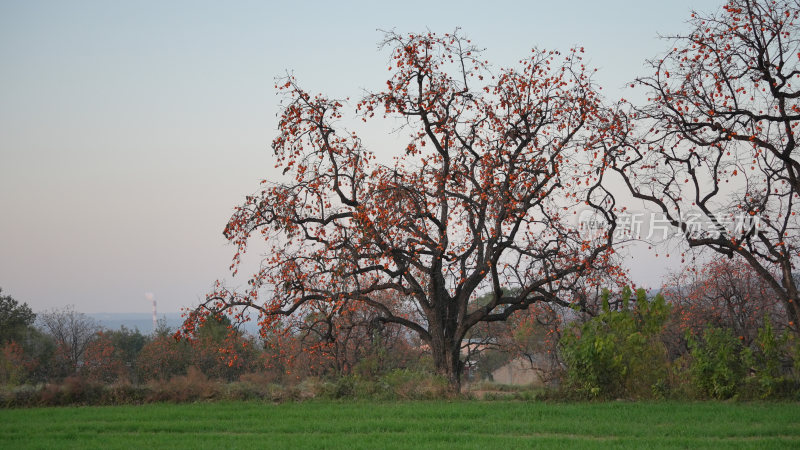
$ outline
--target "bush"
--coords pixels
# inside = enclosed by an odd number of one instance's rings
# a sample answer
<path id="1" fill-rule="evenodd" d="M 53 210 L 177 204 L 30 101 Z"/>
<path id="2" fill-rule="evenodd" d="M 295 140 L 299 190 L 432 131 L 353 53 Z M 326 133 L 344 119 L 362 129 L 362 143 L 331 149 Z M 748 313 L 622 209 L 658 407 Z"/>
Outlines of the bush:
<path id="1" fill-rule="evenodd" d="M 425 372 L 406 369 L 395 369 L 373 380 L 350 375 L 341 377 L 330 381 L 314 383 L 315 378 L 310 378 L 304 381 L 303 386 L 313 385 L 314 397 L 334 399 L 405 400 L 438 399 L 446 398 L 450 395 L 448 382 L 442 377 Z"/>
<path id="2" fill-rule="evenodd" d="M 164 381 L 180 375 L 185 374 L 189 364 L 189 355 L 190 349 L 185 342 L 177 342 L 169 336 L 160 336 L 145 345 L 139 353 L 136 360 L 136 364 L 139 380 L 145 381 L 158 380 Z"/>
<path id="3" fill-rule="evenodd" d="M 645 291 L 640 289 L 636 293 L 637 297 L 635 306 L 631 309 L 630 302 L 632 291 L 626 287 L 621 294 L 622 310 L 611 310 L 609 306 L 609 291 L 603 293 L 603 309 L 600 314 L 580 326 L 574 325 L 560 341 L 567 369 L 567 387 L 582 397 L 597 398 L 612 398 L 621 397 L 644 398 L 661 397 L 665 396 L 668 363 L 665 349 L 660 339 L 660 333 L 669 315 L 669 308 L 662 296 L 657 295 L 652 301 L 648 301 Z"/>
<path id="4" fill-rule="evenodd" d="M 751 356 L 749 350 L 742 345 L 739 339 L 735 338 L 729 330 L 715 327 L 707 327 L 699 340 L 689 335 L 688 342 L 692 359 L 690 369 L 695 389 L 700 396 L 718 399 L 727 399 L 736 396 L 747 372 L 747 362 Z"/>
<path id="5" fill-rule="evenodd" d="M 145 385 L 135 385 L 125 381 L 110 385 L 106 385 L 102 391 L 101 395 L 100 404 L 109 405 L 136 404 L 140 404 L 144 403 L 150 394 L 150 388 Z"/>
<path id="6" fill-rule="evenodd" d="M 28 376 L 35 364 L 24 352 L 22 346 L 13 341 L 4 343 L 0 349 L 0 385 L 8 385 L 13 386 L 21 384 L 27 380 Z"/>
<path id="7" fill-rule="evenodd" d="M 105 387 L 101 384 L 86 379 L 79 376 L 69 376 L 61 384 L 46 384 L 39 392 L 38 405 L 43 406 L 87 405 L 99 404 Z"/>
<path id="8" fill-rule="evenodd" d="M 7 388 L 0 390 L 0 406 L 7 408 L 14 407 L 30 407 L 39 404 L 40 400 L 40 389 L 34 386 L 28 385 L 24 385 L 11 388 Z"/>
<path id="9" fill-rule="evenodd" d="M 356 376 L 348 375 L 329 382 L 320 383 L 315 390 L 315 396 L 319 396 L 324 398 L 333 399 L 354 398 L 356 393 L 356 384 L 371 384 L 367 381 L 360 381 Z"/>
<path id="10" fill-rule="evenodd" d="M 771 321 L 767 319 L 763 327 L 759 329 L 753 351 L 753 366 L 754 376 L 750 382 L 759 398 L 763 399 L 776 398 L 797 398 L 800 393 L 800 355 L 800 343 L 787 329 L 779 334 L 774 328 Z"/>
<path id="11" fill-rule="evenodd" d="M 176 376 L 167 381 L 159 381 L 151 383 L 151 391 L 147 400 L 152 402 L 167 401 L 181 403 L 192 401 L 203 400 L 220 399 L 220 383 L 209 380 L 198 368 L 192 366 L 188 370 L 186 376 Z"/>
<path id="12" fill-rule="evenodd" d="M 396 369 L 379 378 L 380 391 L 376 394 L 380 398 L 406 400 L 429 399 L 438 399 L 445 398 L 451 395 L 448 382 L 444 377 L 419 371 L 413 371 L 405 369 Z"/>

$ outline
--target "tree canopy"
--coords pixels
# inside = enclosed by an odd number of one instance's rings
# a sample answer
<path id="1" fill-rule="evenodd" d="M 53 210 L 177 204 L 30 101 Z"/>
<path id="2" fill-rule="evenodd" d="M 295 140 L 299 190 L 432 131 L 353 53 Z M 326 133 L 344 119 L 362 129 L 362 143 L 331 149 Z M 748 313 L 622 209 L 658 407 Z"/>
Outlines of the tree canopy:
<path id="1" fill-rule="evenodd" d="M 291 75 L 275 86 L 285 95 L 279 133 L 272 143 L 279 165 L 291 181 L 276 183 L 265 180 L 263 189 L 237 208 L 224 233 L 238 248 L 234 268 L 252 238 L 266 239 L 269 250 L 260 270 L 250 279 L 248 292 L 229 291 L 220 285 L 187 321 L 187 333 L 208 314 L 236 308 L 241 319 L 254 308 L 265 332 L 292 328 L 286 325 L 315 313 L 329 318 L 326 335 L 332 340 L 336 333 L 335 316 L 364 307 L 378 313 L 377 321 L 408 327 L 430 346 L 437 370 L 458 387 L 461 339 L 476 323 L 503 320 L 537 302 L 570 303 L 575 291 L 602 274 L 619 272 L 611 259 L 611 240 L 615 225 L 614 199 L 602 184 L 606 161 L 603 150 L 608 121 L 579 48 L 565 53 L 535 49 L 514 68 L 495 69 L 482 59 L 480 50 L 460 33 L 440 35 L 432 33 L 402 35 L 388 32 L 382 45 L 391 50 L 391 74 L 384 91 L 371 93 L 355 104 L 355 113 L 365 121 L 386 117 L 400 120 L 410 142 L 396 153 L 393 164 L 379 164 L 356 134 L 338 127 L 348 102 L 307 93 Z M 594 212 L 601 224 L 599 233 L 581 233 L 574 217 L 586 208 Z M 467 307 L 483 289 L 492 292 L 491 300 L 479 308 Z"/>

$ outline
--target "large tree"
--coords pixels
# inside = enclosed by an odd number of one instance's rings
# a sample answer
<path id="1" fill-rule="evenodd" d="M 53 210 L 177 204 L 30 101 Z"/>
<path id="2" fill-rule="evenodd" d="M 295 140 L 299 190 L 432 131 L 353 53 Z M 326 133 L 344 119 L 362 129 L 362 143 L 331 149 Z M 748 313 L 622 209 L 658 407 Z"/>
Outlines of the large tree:
<path id="1" fill-rule="evenodd" d="M 365 123 L 375 116 L 392 118 L 409 137 L 408 145 L 391 160 L 386 149 L 380 152 L 381 165 L 355 133 L 339 128 L 346 101 L 306 93 L 291 76 L 276 85 L 285 95 L 278 133 L 272 144 L 279 168 L 292 179 L 278 184 L 264 180 L 264 188 L 237 208 L 223 234 L 238 247 L 234 267 L 251 239 L 265 239 L 269 249 L 260 269 L 250 280 L 247 292 L 233 292 L 220 285 L 190 316 L 183 330 L 188 334 L 210 313 L 235 312 L 236 318 L 246 318 L 249 309 L 257 309 L 264 334 L 290 329 L 292 321 L 335 316 L 356 309 L 374 309 L 379 322 L 401 325 L 418 334 L 431 351 L 436 369 L 458 390 L 460 383 L 460 348 L 467 331 L 480 322 L 502 321 L 537 302 L 571 303 L 571 290 L 596 275 L 595 270 L 617 271 L 610 261 L 615 218 L 612 197 L 602 186 L 606 159 L 601 150 L 607 121 L 579 48 L 563 54 L 535 49 L 513 69 L 494 69 L 480 58 L 480 50 L 459 34 L 387 34 L 383 45 L 391 49 L 390 73 L 385 90 L 367 95 L 354 107 Z M 587 209 L 596 215 L 593 233 L 581 233 L 575 215 Z M 479 307 L 471 307 L 471 302 L 488 290 L 491 298 Z M 336 322 L 328 320 L 325 338 L 336 339 Z"/>
<path id="2" fill-rule="evenodd" d="M 731 0 L 718 12 L 711 14 L 691 13 L 690 33 L 669 37 L 671 50 L 651 63 L 653 73 L 633 83 L 649 90 L 648 104 L 628 114 L 620 114 L 615 125 L 629 138 L 620 138 L 615 167 L 634 196 L 657 208 L 691 247 L 709 249 L 728 257 L 740 256 L 766 281 L 785 306 L 794 330 L 798 331 L 800 293 L 794 272 L 800 256 L 800 224 L 796 209 L 800 193 L 800 163 L 797 146 L 800 117 L 800 3 L 795 0 Z"/>

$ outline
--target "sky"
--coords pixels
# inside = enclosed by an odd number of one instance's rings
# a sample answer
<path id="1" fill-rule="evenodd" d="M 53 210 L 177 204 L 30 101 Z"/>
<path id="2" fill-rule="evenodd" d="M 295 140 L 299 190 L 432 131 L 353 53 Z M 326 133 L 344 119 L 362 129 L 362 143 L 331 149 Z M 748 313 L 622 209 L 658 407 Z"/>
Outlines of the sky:
<path id="1" fill-rule="evenodd" d="M 305 89 L 335 97 L 355 97 L 384 86 L 389 53 L 378 48 L 382 30 L 451 32 L 459 26 L 495 66 L 512 66 L 534 47 L 564 50 L 576 45 L 585 47 L 588 64 L 599 69 L 595 79 L 609 100 L 625 97 L 635 101 L 642 95 L 624 88 L 634 76 L 646 74 L 645 60 L 663 53 L 670 43 L 657 37 L 685 31 L 690 10 L 714 11 L 721 1 L 696 0 L 469 2 L 269 2 L 139 1 L 135 2 L 0 0 L 0 289 L 39 312 L 72 304 L 81 312 L 148 312 L 151 307 L 145 293 L 152 293 L 164 314 L 197 304 L 218 278 L 234 287 L 246 285 L 246 271 L 232 279 L 228 270 L 235 249 L 226 242 L 221 233 L 235 206 L 259 187 L 259 180 L 281 181 L 268 145 L 276 132 L 279 100 L 273 87 L 276 78 L 292 72 Z M 637 283 L 657 285 L 665 270 L 663 262 L 639 251 L 629 263 Z M 397 136 L 388 136 L 379 128 L 366 131 L 366 142 L 378 153 L 391 154 L 404 146 Z M 244 263 L 257 264 L 258 253 Z"/>

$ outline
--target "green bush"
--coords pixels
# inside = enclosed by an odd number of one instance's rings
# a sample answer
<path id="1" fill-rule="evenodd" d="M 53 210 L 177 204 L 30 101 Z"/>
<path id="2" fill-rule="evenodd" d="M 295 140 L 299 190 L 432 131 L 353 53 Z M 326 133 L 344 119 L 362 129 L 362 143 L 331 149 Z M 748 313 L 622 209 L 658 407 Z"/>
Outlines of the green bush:
<path id="1" fill-rule="evenodd" d="M 752 365 L 754 373 L 753 379 L 750 384 L 755 386 L 755 390 L 759 398 L 763 399 L 776 398 L 796 398 L 800 392 L 800 356 L 800 342 L 786 329 L 780 334 L 776 331 L 769 318 L 758 332 L 753 351 Z"/>
<path id="2" fill-rule="evenodd" d="M 320 393 L 322 397 L 334 399 L 353 398 L 356 392 L 356 384 L 360 382 L 355 376 L 350 375 L 346 376 L 342 376 L 334 381 L 323 384 Z"/>
<path id="3" fill-rule="evenodd" d="M 572 390 L 582 397 L 599 398 L 632 397 L 637 398 L 665 397 L 668 364 L 665 349 L 660 339 L 660 333 L 669 315 L 669 308 L 661 294 L 649 301 L 644 290 L 637 290 L 635 306 L 630 306 L 631 289 L 626 287 L 621 294 L 621 310 L 611 310 L 609 306 L 609 291 L 603 293 L 603 310 L 599 315 L 581 325 L 574 325 L 561 340 L 562 351 L 567 368 L 567 389 Z"/>
<path id="4" fill-rule="evenodd" d="M 145 385 L 138 385 L 125 382 L 118 383 L 104 386 L 99 403 L 106 405 L 139 404 L 144 403 L 150 392 L 150 388 Z"/>
<path id="5" fill-rule="evenodd" d="M 438 399 L 445 398 L 449 395 L 449 386 L 447 380 L 441 376 L 421 371 L 417 371 L 405 369 L 396 369 L 379 378 L 380 390 L 377 397 L 388 399 L 408 400 L 429 399 Z"/>
<path id="6" fill-rule="evenodd" d="M 740 340 L 733 336 L 730 330 L 716 327 L 706 327 L 700 339 L 688 336 L 688 343 L 692 359 L 690 370 L 695 389 L 700 396 L 718 399 L 726 399 L 735 397 L 744 381 L 751 355 L 748 349 L 741 344 Z"/>

